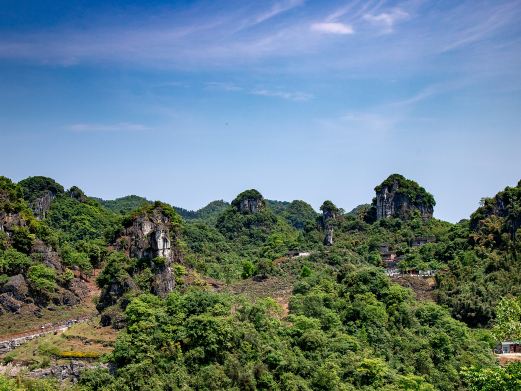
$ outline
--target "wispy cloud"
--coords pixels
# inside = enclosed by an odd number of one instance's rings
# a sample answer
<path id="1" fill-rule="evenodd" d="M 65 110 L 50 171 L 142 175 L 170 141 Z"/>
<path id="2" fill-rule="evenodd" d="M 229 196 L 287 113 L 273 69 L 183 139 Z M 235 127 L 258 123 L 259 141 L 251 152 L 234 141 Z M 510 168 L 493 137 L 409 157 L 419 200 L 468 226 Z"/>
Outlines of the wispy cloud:
<path id="1" fill-rule="evenodd" d="M 279 15 L 294 8 L 303 4 L 305 0 L 287 0 L 285 1 L 277 2 L 273 4 L 271 8 L 267 11 L 259 14 L 255 17 L 255 23 L 261 23 Z"/>
<path id="2" fill-rule="evenodd" d="M 354 33 L 352 26 L 343 23 L 337 22 L 324 22 L 320 23 L 313 23 L 310 30 L 322 33 L 335 34 L 345 35 Z"/>
<path id="3" fill-rule="evenodd" d="M 241 91 L 244 89 L 243 88 L 232 83 L 226 82 L 207 82 L 206 85 L 207 88 L 210 89 L 225 91 L 230 91 L 234 92 L 237 91 Z"/>
<path id="4" fill-rule="evenodd" d="M 408 13 L 400 9 L 395 9 L 388 12 L 384 12 L 374 15 L 369 13 L 364 15 L 363 19 L 376 26 L 380 27 L 384 33 L 390 33 L 394 31 L 395 24 L 401 21 L 407 20 L 410 16 Z"/>
<path id="5" fill-rule="evenodd" d="M 382 73 L 394 66 L 401 71 L 419 70 L 423 72 L 445 53 L 457 49 L 466 49 L 472 44 L 480 42 L 481 46 L 464 58 L 465 66 L 479 66 L 478 56 L 485 57 L 494 49 L 503 56 L 502 60 L 494 58 L 495 67 L 515 67 L 521 43 L 514 42 L 509 49 L 497 49 L 498 40 L 489 45 L 488 40 L 500 31 L 505 33 L 502 45 L 516 40 L 516 22 L 521 15 L 520 1 L 504 0 L 488 3 L 465 1 L 433 8 L 420 1 L 412 0 L 401 3 L 399 8 L 389 8 L 387 2 L 382 0 L 354 0 L 342 6 L 315 4 L 311 2 L 297 11 L 290 12 L 303 4 L 303 0 L 281 0 L 269 2 L 239 2 L 236 7 L 214 7 L 204 2 L 185 12 L 147 10 L 146 17 L 122 13 L 116 24 L 106 15 L 102 18 L 85 18 L 81 28 L 73 28 L 71 24 L 55 25 L 41 31 L 17 30 L 0 34 L 0 59 L 19 61 L 42 65 L 119 65 L 127 67 L 158 68 L 181 70 L 209 69 L 213 72 L 222 69 L 296 73 L 301 70 L 324 73 L 329 70 Z M 402 26 L 403 34 L 389 34 L 381 39 L 374 39 L 375 32 L 390 33 L 407 20 Z M 333 36 L 345 37 L 351 35 L 350 39 L 329 39 Z M 490 69 L 490 62 L 481 68 Z M 453 62 L 449 65 L 464 67 Z"/>
<path id="6" fill-rule="evenodd" d="M 313 98 L 313 94 L 297 91 L 289 91 L 281 89 L 259 88 L 261 87 L 253 88 L 248 88 L 236 85 L 237 84 L 226 82 L 209 82 L 205 84 L 206 88 L 229 92 L 241 92 L 250 95 L 278 98 L 293 101 L 307 101 Z"/>
<path id="7" fill-rule="evenodd" d="M 301 92 L 291 92 L 278 90 L 258 89 L 254 89 L 250 91 L 250 94 L 255 95 L 281 98 L 286 100 L 297 101 L 307 101 L 313 98 L 312 94 Z"/>
<path id="8" fill-rule="evenodd" d="M 479 41 L 491 35 L 501 28 L 516 20 L 519 20 L 521 5 L 519 1 L 511 1 L 486 10 L 477 10 L 467 14 L 461 18 L 459 27 L 452 36 L 450 42 L 443 47 L 442 52 L 450 51 Z"/>
<path id="9" fill-rule="evenodd" d="M 142 124 L 125 122 L 118 123 L 112 123 L 108 124 L 96 123 L 77 123 L 66 126 L 66 129 L 73 132 L 82 133 L 92 133 L 96 132 L 103 133 L 124 132 L 122 133 L 131 132 L 141 132 L 150 131 L 151 128 Z"/>
<path id="10" fill-rule="evenodd" d="M 451 92 L 465 85 L 465 81 L 436 83 L 428 85 L 406 98 L 384 102 L 361 110 L 349 110 L 338 116 L 333 118 L 319 120 L 319 124 L 326 128 L 333 129 L 350 133 L 365 133 L 382 135 L 386 135 L 399 130 L 402 125 L 406 123 L 416 122 L 427 123 L 430 119 L 410 115 L 414 110 L 416 105 L 431 98 Z"/>

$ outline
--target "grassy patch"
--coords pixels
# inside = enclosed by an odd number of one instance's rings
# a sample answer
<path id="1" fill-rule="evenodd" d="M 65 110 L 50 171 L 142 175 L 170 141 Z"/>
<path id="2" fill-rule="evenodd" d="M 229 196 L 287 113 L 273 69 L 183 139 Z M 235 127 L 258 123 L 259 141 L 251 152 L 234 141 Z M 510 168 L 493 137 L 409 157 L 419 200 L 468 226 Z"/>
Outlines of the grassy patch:
<path id="1" fill-rule="evenodd" d="M 12 334 L 38 329 L 42 325 L 50 323 L 55 324 L 63 322 L 67 320 L 85 316 L 96 312 L 94 305 L 95 304 L 86 302 L 79 305 L 71 307 L 62 306 L 53 311 L 46 309 L 42 309 L 40 318 L 32 313 L 10 314 L 6 314 L 0 315 L 0 338 Z"/>
<path id="2" fill-rule="evenodd" d="M 116 331 L 109 327 L 103 328 L 99 326 L 99 319 L 95 318 L 87 322 L 74 325 L 63 333 L 46 335 L 28 342 L 8 353 L 10 360 L 26 363 L 33 367 L 43 367 L 51 364 L 51 361 L 74 358 L 83 358 L 96 359 L 105 354 L 110 353 L 117 335 Z"/>

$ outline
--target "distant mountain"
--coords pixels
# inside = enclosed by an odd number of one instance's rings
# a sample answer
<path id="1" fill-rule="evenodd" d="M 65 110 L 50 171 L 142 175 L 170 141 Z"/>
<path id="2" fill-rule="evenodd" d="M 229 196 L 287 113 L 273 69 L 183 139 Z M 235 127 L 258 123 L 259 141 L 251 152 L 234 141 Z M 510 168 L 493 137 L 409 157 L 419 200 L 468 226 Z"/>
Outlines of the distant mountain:
<path id="1" fill-rule="evenodd" d="M 98 198 L 94 198 L 98 201 L 106 208 L 113 212 L 123 214 L 127 213 L 140 207 L 144 204 L 151 204 L 152 202 L 143 197 L 135 195 L 130 195 L 111 200 L 105 200 Z"/>
<path id="2" fill-rule="evenodd" d="M 173 207 L 185 220 L 203 220 L 209 223 L 215 223 L 218 217 L 230 204 L 222 200 L 216 200 L 211 202 L 207 205 L 200 209 L 195 211 L 189 210 L 179 207 Z"/>

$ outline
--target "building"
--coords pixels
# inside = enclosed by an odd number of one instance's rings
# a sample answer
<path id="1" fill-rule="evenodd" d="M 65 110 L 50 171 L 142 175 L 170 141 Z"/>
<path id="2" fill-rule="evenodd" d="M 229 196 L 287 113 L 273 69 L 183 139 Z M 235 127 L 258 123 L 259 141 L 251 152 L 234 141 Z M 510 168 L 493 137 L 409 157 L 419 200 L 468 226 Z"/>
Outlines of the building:
<path id="1" fill-rule="evenodd" d="M 309 252 L 296 251 L 292 250 L 287 252 L 287 257 L 293 258 L 300 257 L 308 257 L 312 254 Z"/>
<path id="2" fill-rule="evenodd" d="M 432 236 L 428 236 L 430 237 L 417 237 L 411 240 L 410 245 L 412 247 L 418 247 L 426 244 L 429 243 L 435 242 L 436 238 Z"/>
<path id="3" fill-rule="evenodd" d="M 501 346 L 500 353 L 504 354 L 513 353 L 521 353 L 521 342 L 519 341 L 505 341 L 501 343 Z"/>

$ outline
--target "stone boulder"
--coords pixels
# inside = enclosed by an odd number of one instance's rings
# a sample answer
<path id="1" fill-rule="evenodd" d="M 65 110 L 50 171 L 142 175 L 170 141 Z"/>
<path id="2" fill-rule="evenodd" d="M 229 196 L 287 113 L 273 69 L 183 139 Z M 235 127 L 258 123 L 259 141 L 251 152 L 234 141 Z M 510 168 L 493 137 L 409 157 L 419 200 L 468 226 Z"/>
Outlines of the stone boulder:
<path id="1" fill-rule="evenodd" d="M 58 364 L 45 368 L 36 369 L 28 373 L 32 378 L 45 378 L 52 377 L 57 379 L 61 382 L 68 380 L 75 384 L 79 379 L 82 372 L 88 369 L 101 368 L 108 368 L 108 364 L 91 364 L 77 360 L 72 360 L 63 364 Z"/>
<path id="2" fill-rule="evenodd" d="M 79 278 L 73 278 L 69 284 L 69 285 L 68 289 L 73 293 L 81 300 L 82 300 L 86 299 L 89 295 L 90 291 L 89 287 L 86 282 Z"/>
<path id="3" fill-rule="evenodd" d="M 123 296 L 123 294 L 132 290 L 137 290 L 138 288 L 137 284 L 130 277 L 126 277 L 122 282 L 113 281 L 107 286 L 102 290 L 97 306 L 98 312 L 117 303 L 119 299 Z"/>
<path id="4" fill-rule="evenodd" d="M 27 284 L 23 275 L 19 274 L 9 278 L 9 279 L 2 287 L 1 291 L 5 293 L 9 293 L 11 296 L 17 300 L 22 301 L 24 300 L 29 291 Z"/>
<path id="5" fill-rule="evenodd" d="M 9 313 L 17 313 L 21 309 L 24 304 L 23 302 L 16 299 L 9 293 L 4 293 L 0 294 L 0 308 L 3 308 L 4 311 Z"/>

